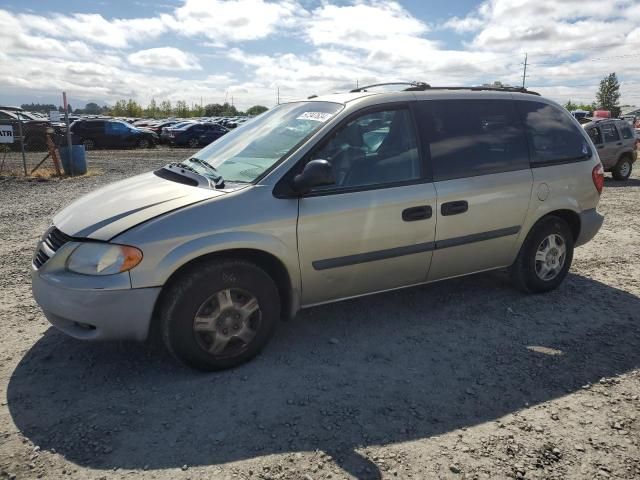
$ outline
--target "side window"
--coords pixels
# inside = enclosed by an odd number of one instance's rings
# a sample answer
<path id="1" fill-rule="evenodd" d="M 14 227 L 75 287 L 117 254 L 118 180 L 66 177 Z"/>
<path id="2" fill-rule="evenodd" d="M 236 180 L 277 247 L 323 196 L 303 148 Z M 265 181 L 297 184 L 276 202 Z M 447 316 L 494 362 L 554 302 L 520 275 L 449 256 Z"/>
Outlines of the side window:
<path id="1" fill-rule="evenodd" d="M 123 124 L 116 122 L 107 122 L 105 125 L 105 129 L 107 133 L 115 134 L 119 134 L 126 133 L 128 130 L 127 126 Z"/>
<path id="2" fill-rule="evenodd" d="M 625 139 L 629 139 L 633 138 L 633 134 L 631 130 L 628 126 L 623 126 L 621 129 L 622 138 Z"/>
<path id="3" fill-rule="evenodd" d="M 526 138 L 514 103 L 509 100 L 430 100 L 419 102 L 420 122 L 420 133 L 431 157 L 433 168 L 434 180 L 440 181 L 530 168 Z"/>
<path id="4" fill-rule="evenodd" d="M 606 124 L 601 126 L 605 142 L 614 142 L 620 140 L 620 136 L 614 124 Z"/>
<path id="5" fill-rule="evenodd" d="M 320 188 L 317 190 L 390 184 L 420 179 L 422 173 L 414 127 L 410 111 L 406 107 L 363 114 L 343 125 L 336 131 L 316 150 L 311 154 L 310 159 L 324 159 L 332 164 L 336 181 L 335 185 Z"/>
<path id="6" fill-rule="evenodd" d="M 0 112 L 0 119 L 14 119 L 10 115 L 4 112 Z"/>
<path id="7" fill-rule="evenodd" d="M 555 106 L 540 102 L 532 101 L 517 101 L 518 108 L 523 117 L 531 150 L 531 161 L 532 165 L 585 159 L 590 156 L 589 148 L 581 133 L 568 113 Z"/>
<path id="8" fill-rule="evenodd" d="M 86 122 L 84 126 L 85 126 L 86 130 L 90 130 L 93 133 L 104 132 L 105 128 L 105 122 L 101 121 L 89 121 L 91 122 Z"/>
<path id="9" fill-rule="evenodd" d="M 589 135 L 593 143 L 597 145 L 603 143 L 602 135 L 599 128 L 597 127 L 590 127 L 587 132 Z"/>

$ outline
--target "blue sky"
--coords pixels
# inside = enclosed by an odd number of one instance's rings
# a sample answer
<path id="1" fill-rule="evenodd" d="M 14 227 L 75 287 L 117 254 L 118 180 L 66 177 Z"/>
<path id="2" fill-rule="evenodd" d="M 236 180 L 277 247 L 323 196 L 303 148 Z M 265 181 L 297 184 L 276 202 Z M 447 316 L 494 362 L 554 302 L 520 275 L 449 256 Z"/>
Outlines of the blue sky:
<path id="1" fill-rule="evenodd" d="M 471 85 L 497 81 L 520 85 L 524 53 L 528 51 L 530 64 L 527 85 L 559 101 L 593 101 L 600 78 L 615 70 L 622 83 L 623 103 L 640 105 L 640 2 L 633 0 L 502 0 L 433 2 L 410 0 L 196 0 L 64 1 L 5 0 L 0 5 L 0 43 L 6 46 L 0 54 L 0 103 L 59 102 L 61 90 L 66 90 L 74 107 L 90 101 L 111 104 L 121 98 L 133 98 L 143 103 L 165 100 L 211 103 L 232 99 L 242 109 L 254 104 L 273 105 L 278 87 L 283 100 L 344 90 L 358 83 L 398 80 L 423 80 L 435 85 Z"/>

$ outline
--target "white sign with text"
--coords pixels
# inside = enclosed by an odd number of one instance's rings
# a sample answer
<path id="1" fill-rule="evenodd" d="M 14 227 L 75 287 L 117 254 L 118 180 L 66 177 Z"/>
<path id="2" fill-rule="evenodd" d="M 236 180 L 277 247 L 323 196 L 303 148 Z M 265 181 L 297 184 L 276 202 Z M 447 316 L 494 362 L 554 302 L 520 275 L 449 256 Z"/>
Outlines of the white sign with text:
<path id="1" fill-rule="evenodd" d="M 0 125 L 0 143 L 13 143 L 14 141 L 13 126 L 11 125 Z"/>

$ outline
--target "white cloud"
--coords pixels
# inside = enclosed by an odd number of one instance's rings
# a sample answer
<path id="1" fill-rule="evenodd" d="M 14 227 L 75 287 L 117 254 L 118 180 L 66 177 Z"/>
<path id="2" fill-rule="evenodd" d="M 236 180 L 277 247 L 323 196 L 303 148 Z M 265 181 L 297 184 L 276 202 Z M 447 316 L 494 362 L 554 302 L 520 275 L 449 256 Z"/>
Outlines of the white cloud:
<path id="1" fill-rule="evenodd" d="M 305 12 L 294 0 L 282 0 L 278 2 L 269 2 L 262 0 L 186 0 L 183 6 L 177 9 L 173 15 L 163 15 L 162 19 L 169 28 L 183 35 L 190 36 L 203 36 L 218 44 L 232 41 L 253 40 L 263 38 L 273 33 L 279 28 L 292 26 L 299 15 Z"/>
<path id="2" fill-rule="evenodd" d="M 315 3 L 308 0 L 184 0 L 181 6 L 150 13 L 148 18 L 113 19 L 97 14 L 16 14 L 0 9 L 0 83 L 11 93 L 49 95 L 66 89 L 80 99 L 108 102 L 131 97 L 146 103 L 152 96 L 159 99 L 218 102 L 231 95 L 242 108 L 257 103 L 274 104 L 276 86 L 284 100 L 349 89 L 359 83 L 402 80 L 423 80 L 435 85 L 472 85 L 496 80 L 520 85 L 524 51 L 529 53 L 528 85 L 558 100 L 593 101 L 600 77 L 616 70 L 622 82 L 623 102 L 639 102 L 640 61 L 627 55 L 636 53 L 640 44 L 640 3 L 636 0 L 562 0 L 485 0 L 466 15 L 445 19 L 435 27 L 428 19 L 419 20 L 398 0 L 324 0 Z M 453 48 L 433 38 L 443 38 L 443 28 L 467 42 Z M 278 38 L 267 47 L 279 46 L 279 53 L 265 54 L 260 40 Z M 170 47 L 175 36 L 180 36 L 180 48 Z M 229 60 L 236 64 L 235 73 L 227 72 Z M 199 50 L 197 58 L 189 49 L 189 42 Z"/>
<path id="3" fill-rule="evenodd" d="M 47 17 L 30 14 L 20 14 L 16 20 L 28 30 L 56 37 L 81 39 L 86 42 L 116 48 L 123 48 L 128 46 L 131 41 L 137 41 L 156 37 L 168 29 L 161 17 L 154 18 L 122 19 L 107 20 L 100 14 L 77 14 L 67 15 L 57 14 Z"/>
<path id="4" fill-rule="evenodd" d="M 127 59 L 130 64 L 135 66 L 154 69 L 171 70 L 200 70 L 202 69 L 196 56 L 173 47 L 161 47 L 142 50 L 136 52 L 128 55 Z"/>

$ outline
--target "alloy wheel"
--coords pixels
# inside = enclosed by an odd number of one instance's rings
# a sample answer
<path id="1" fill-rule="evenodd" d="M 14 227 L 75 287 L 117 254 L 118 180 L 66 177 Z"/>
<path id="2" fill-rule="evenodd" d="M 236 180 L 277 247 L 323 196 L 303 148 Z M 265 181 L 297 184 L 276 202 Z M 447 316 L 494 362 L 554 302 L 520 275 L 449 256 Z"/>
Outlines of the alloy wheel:
<path id="1" fill-rule="evenodd" d="M 217 292 L 202 303 L 195 316 L 193 323 L 193 331 L 197 342 L 200 347 L 211 355 L 229 357 L 235 356 L 244 351 L 255 337 L 261 324 L 261 311 L 256 297 L 245 290 L 234 288 L 228 288 Z"/>
<path id="2" fill-rule="evenodd" d="M 541 280 L 548 281 L 552 280 L 558 276 L 562 270 L 564 266 L 566 258 L 566 245 L 564 239 L 559 235 L 554 233 L 549 235 L 543 239 L 536 252 L 535 259 L 535 268 L 536 274 Z"/>

